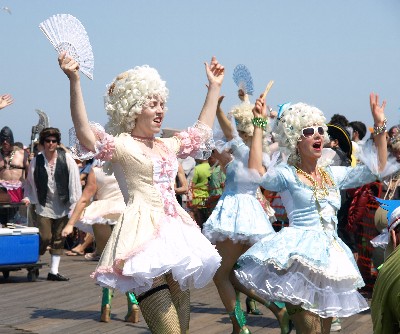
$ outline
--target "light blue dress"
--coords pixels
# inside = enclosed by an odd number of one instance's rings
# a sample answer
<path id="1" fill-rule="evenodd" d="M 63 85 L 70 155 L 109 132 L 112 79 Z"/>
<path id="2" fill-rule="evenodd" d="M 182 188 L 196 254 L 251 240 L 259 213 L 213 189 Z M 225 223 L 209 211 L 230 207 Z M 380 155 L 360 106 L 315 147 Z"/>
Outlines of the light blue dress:
<path id="1" fill-rule="evenodd" d="M 224 191 L 215 208 L 207 221 L 203 224 L 203 234 L 214 244 L 218 241 L 222 241 L 229 239 L 235 242 L 245 242 L 252 245 L 263 238 L 270 238 L 276 234 L 265 211 L 256 197 L 256 192 L 259 187 L 260 178 L 257 172 L 248 169 L 249 148 L 245 144 L 240 137 L 236 137 L 228 142 L 234 159 L 226 166 L 226 178 Z"/>
<path id="2" fill-rule="evenodd" d="M 272 238 L 263 239 L 254 245 L 240 257 L 236 275 L 245 286 L 255 289 L 259 295 L 269 300 L 277 300 L 298 305 L 322 317 L 347 317 L 369 308 L 367 302 L 356 290 L 364 285 L 352 253 L 337 235 L 337 212 L 340 207 L 340 189 L 353 188 L 375 181 L 377 177 L 363 164 L 354 168 L 337 166 L 325 167 L 336 185 L 328 187 L 329 195 L 316 201 L 312 189 L 298 178 L 295 168 L 286 164 L 282 164 L 270 169 L 262 178 L 261 186 L 269 190 L 279 192 L 288 215 L 289 227 L 283 229 Z"/>

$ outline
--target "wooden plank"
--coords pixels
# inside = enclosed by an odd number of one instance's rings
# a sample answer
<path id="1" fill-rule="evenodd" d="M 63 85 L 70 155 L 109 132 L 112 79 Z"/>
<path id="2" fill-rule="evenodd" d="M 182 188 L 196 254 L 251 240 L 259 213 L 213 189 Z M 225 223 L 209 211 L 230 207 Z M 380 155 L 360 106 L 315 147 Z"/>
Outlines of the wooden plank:
<path id="1" fill-rule="evenodd" d="M 40 271 L 40 276 L 37 282 L 27 282 L 27 270 L 22 270 L 10 273 L 10 279 L 4 280 L 0 275 L 0 293 L 2 297 L 2 309 L 0 323 L 0 333 L 9 334 L 26 333 L 49 334 L 61 333 L 76 334 L 88 334 L 99 333 L 122 334 L 128 333 L 139 334 L 145 334 L 150 333 L 142 316 L 140 322 L 136 324 L 124 323 L 124 318 L 127 311 L 126 295 L 116 291 L 112 304 L 112 319 L 110 323 L 99 323 L 101 298 L 101 288 L 89 277 L 96 266 L 96 262 L 88 261 L 79 256 L 75 257 L 62 256 L 60 272 L 71 279 L 67 282 L 48 282 L 46 279 L 49 268 L 45 265 Z M 232 329 L 230 321 L 220 300 L 214 284 L 210 283 L 206 288 L 191 291 L 191 312 L 190 333 L 195 334 L 205 333 L 209 334 L 230 333 Z M 277 321 L 271 311 L 263 306 L 258 306 L 265 315 L 261 316 L 248 315 L 248 326 L 253 334 L 269 333 L 274 334 L 280 333 Z M 372 334 L 372 324 L 369 311 L 349 318 L 342 319 L 342 329 L 341 334 Z M 41 261 L 49 263 L 51 257 L 47 254 L 42 257 Z M 241 295 L 243 308 L 245 296 Z"/>

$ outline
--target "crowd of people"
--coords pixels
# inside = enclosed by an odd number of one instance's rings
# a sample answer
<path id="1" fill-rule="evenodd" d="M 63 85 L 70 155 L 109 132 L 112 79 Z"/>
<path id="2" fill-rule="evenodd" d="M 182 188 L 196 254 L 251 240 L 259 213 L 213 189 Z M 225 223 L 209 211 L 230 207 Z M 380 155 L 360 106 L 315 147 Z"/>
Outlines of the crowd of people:
<path id="1" fill-rule="evenodd" d="M 51 281 L 69 281 L 59 270 L 66 238 L 78 230 L 85 232 L 87 244 L 96 243 L 87 259 L 99 261 L 92 278 L 102 287 L 101 321 L 109 322 L 111 317 L 111 301 L 116 289 L 126 294 L 128 309 L 125 321 L 139 322 L 139 309 L 151 333 L 188 333 L 190 317 L 190 289 L 203 287 L 213 281 L 232 324 L 232 334 L 250 333 L 240 301 L 240 293 L 246 294 L 246 312 L 261 315 L 257 303 L 270 309 L 278 321 L 281 333 L 325 333 L 340 329 L 340 318 L 351 316 L 370 308 L 360 290 L 365 284 L 357 262 L 359 254 L 357 230 L 363 219 L 362 208 L 369 210 L 377 195 L 389 207 L 379 219 L 387 215 L 381 234 L 373 240 L 377 254 L 387 247 L 386 259 L 373 262 L 373 267 L 380 268 L 372 301 L 372 316 L 375 333 L 394 333 L 399 331 L 398 301 L 393 292 L 400 289 L 398 282 L 399 207 L 400 153 L 400 126 L 387 127 L 385 105 L 374 92 L 369 97 L 372 120 L 348 121 L 344 115 L 336 114 L 328 122 L 319 108 L 303 103 L 284 103 L 276 111 L 267 105 L 266 91 L 253 103 L 249 100 L 252 92 L 244 83 L 238 86 L 239 103 L 225 113 L 222 108 L 224 97 L 220 92 L 226 71 L 214 56 L 204 67 L 208 82 L 205 100 L 196 122 L 191 126 L 170 136 L 159 135 L 165 115 L 168 89 L 156 70 L 146 65 L 135 67 L 116 76 L 106 90 L 105 109 L 109 119 L 105 126 L 89 122 L 81 88 L 78 62 L 64 52 L 58 56 L 59 66 L 69 80 L 71 116 L 75 131 L 67 148 L 61 142 L 61 132 L 51 126 L 40 131 L 36 153 L 15 143 L 11 129 L 6 126 L 0 131 L 0 185 L 4 201 L 25 204 L 30 223 L 38 227 L 40 239 L 39 255 L 50 252 L 51 262 L 47 279 Z M 1 223 L 5 228 L 18 209 L 0 212 Z M 14 103 L 10 94 L 0 96 L 0 110 Z M 83 254 L 86 246 L 79 245 L 68 254 Z M 91 161 L 80 168 L 76 162 Z M 371 184 L 379 184 L 376 194 Z M 364 122 L 373 122 L 369 129 Z"/>

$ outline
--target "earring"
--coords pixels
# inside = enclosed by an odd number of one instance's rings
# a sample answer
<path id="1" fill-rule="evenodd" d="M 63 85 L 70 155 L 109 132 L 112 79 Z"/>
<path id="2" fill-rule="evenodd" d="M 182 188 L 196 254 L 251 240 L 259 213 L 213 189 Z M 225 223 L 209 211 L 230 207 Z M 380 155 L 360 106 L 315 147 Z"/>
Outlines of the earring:
<path id="1" fill-rule="evenodd" d="M 301 165 L 301 157 L 299 153 L 298 148 L 296 148 L 296 153 L 295 153 L 296 155 L 296 159 L 295 159 L 297 163 L 297 165 Z"/>

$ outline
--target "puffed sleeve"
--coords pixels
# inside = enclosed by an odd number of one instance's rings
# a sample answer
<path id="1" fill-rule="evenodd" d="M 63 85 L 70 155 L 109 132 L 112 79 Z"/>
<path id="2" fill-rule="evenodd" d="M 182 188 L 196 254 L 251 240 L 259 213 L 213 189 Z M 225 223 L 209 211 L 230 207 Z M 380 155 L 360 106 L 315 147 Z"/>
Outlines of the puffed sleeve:
<path id="1" fill-rule="evenodd" d="M 373 182 L 377 180 L 378 176 L 372 173 L 368 166 L 360 164 L 355 167 L 332 166 L 328 167 L 331 169 L 331 174 L 335 182 L 339 189 L 346 189 L 357 188 L 365 184 Z"/>
<path id="2" fill-rule="evenodd" d="M 274 160 L 278 157 L 273 157 L 269 167 L 268 168 L 266 173 L 262 176 L 260 184 L 264 189 L 275 192 L 282 192 L 288 188 L 288 180 L 293 174 L 290 168 L 287 164 L 280 164 L 276 165 Z"/>
<path id="3" fill-rule="evenodd" d="M 214 146 L 213 141 L 212 129 L 208 126 L 200 121 L 197 121 L 193 126 L 184 131 L 177 133 L 174 138 L 176 138 L 177 142 L 177 156 L 180 158 L 185 158 L 189 156 L 198 159 L 207 159 L 211 154 L 211 152 Z"/>
<path id="4" fill-rule="evenodd" d="M 381 179 L 391 174 L 392 174 L 400 169 L 400 164 L 396 160 L 394 156 L 390 155 L 388 157 L 385 167 L 383 171 L 379 171 L 378 164 L 379 166 L 378 159 L 378 155 L 376 147 L 371 139 L 366 141 L 366 142 L 359 144 L 356 152 L 356 156 L 359 161 L 366 166 L 367 166 L 371 173 L 375 174 L 377 178 Z"/>
<path id="5" fill-rule="evenodd" d="M 76 135 L 75 128 L 71 128 L 69 131 L 69 140 L 71 155 L 76 159 L 85 160 L 93 158 L 104 161 L 108 161 L 111 160 L 115 151 L 115 146 L 114 137 L 106 132 L 104 128 L 100 124 L 96 123 L 90 122 L 90 127 L 96 138 L 95 147 L 95 152 L 90 151 L 84 146 L 80 143 Z"/>

